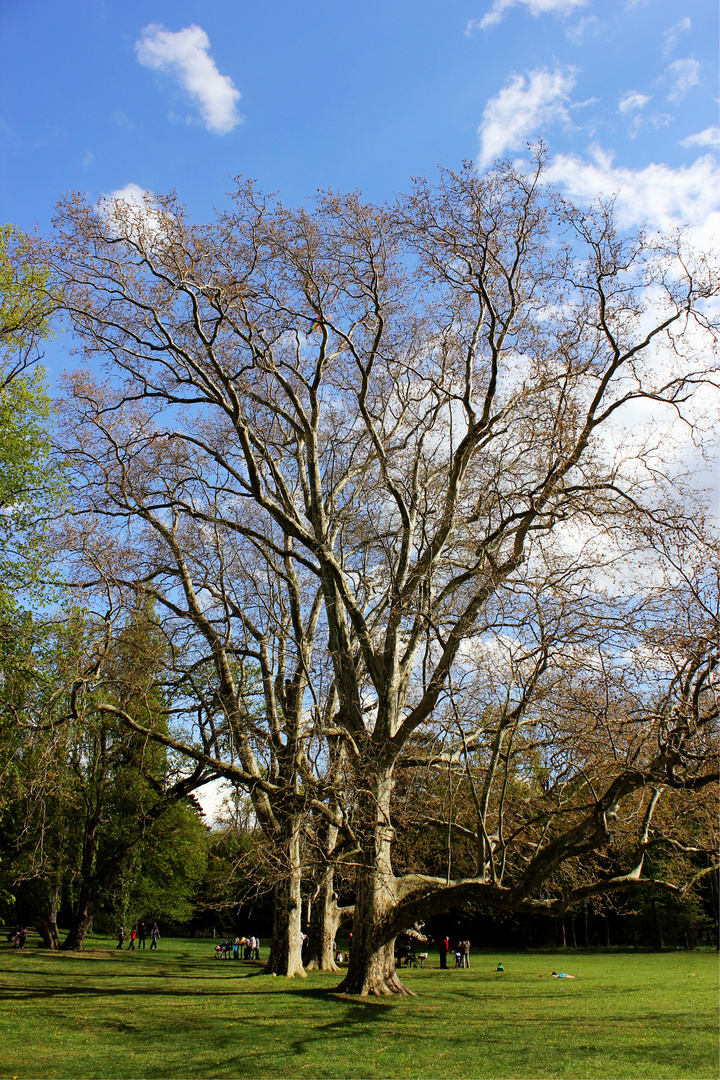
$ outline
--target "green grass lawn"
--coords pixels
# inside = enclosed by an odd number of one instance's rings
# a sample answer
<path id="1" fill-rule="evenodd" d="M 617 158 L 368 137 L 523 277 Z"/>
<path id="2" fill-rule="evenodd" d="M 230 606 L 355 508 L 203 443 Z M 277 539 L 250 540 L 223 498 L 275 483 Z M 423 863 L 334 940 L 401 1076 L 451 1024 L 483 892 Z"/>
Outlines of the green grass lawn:
<path id="1" fill-rule="evenodd" d="M 634 954 L 472 953 L 470 971 L 439 971 L 437 957 L 431 954 L 429 969 L 405 971 L 402 978 L 419 996 L 400 1000 L 339 1000 L 331 994 L 340 977 L 326 972 L 288 981 L 259 974 L 252 965 L 214 959 L 211 942 L 162 938 L 158 952 L 116 953 L 108 939 L 91 939 L 86 954 L 53 954 L 37 949 L 32 935 L 24 953 L 3 945 L 0 951 L 0 1078 L 282 1078 L 400 1077 L 449 1078 L 716 1078 L 720 1073 L 718 1058 L 718 956 L 710 953 Z M 551 979 L 552 969 L 576 974 L 576 981 Z M 504 973 L 494 971 L 499 959 L 504 962 Z"/>

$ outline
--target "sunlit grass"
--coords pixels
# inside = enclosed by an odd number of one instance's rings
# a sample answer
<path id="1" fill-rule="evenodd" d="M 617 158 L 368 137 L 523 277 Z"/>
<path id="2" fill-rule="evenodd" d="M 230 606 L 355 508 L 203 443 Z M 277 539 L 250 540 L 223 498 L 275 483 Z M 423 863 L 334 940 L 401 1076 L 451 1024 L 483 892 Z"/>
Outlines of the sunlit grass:
<path id="1" fill-rule="evenodd" d="M 35 1078 L 282 1077 L 548 1078 L 713 1078 L 719 1075 L 717 1028 L 718 959 L 716 954 L 473 954 L 470 971 L 439 971 L 432 955 L 430 968 L 403 972 L 403 978 L 419 996 L 400 1000 L 339 1000 L 331 994 L 339 980 L 337 974 L 314 973 L 306 979 L 288 981 L 259 974 L 254 966 L 215 960 L 211 942 L 162 939 L 159 952 L 116 953 L 109 941 L 92 941 L 85 955 L 52 954 L 30 947 L 20 954 L 5 946 L 0 953 L 0 1077 Z M 552 969 L 575 973 L 575 981 L 551 979 Z M 499 959 L 504 962 L 504 973 L 494 971 Z"/>

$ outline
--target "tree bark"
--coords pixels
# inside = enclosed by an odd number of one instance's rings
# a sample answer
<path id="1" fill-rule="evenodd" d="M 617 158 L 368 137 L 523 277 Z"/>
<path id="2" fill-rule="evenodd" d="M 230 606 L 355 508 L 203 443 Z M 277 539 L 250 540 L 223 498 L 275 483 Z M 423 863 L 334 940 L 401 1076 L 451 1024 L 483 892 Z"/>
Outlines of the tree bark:
<path id="1" fill-rule="evenodd" d="M 80 892 L 74 908 L 71 927 L 61 947 L 63 951 L 81 951 L 85 938 L 99 905 L 99 878 L 97 864 L 97 843 L 104 803 L 101 797 L 92 815 L 88 815 L 83 842 Z M 111 887 L 120 875 L 124 864 L 123 860 L 116 859 L 109 870 L 107 883 Z"/>
<path id="2" fill-rule="evenodd" d="M 335 971 L 339 970 L 335 960 L 334 944 L 343 911 L 337 905 L 333 891 L 334 881 L 334 871 L 332 866 L 328 866 L 323 873 L 316 893 L 313 898 L 308 929 L 307 956 L 306 970 L 326 970 Z"/>
<path id="3" fill-rule="evenodd" d="M 58 930 L 56 922 L 51 920 L 44 915 L 40 915 L 35 918 L 34 924 L 37 931 L 42 938 L 44 947 L 51 950 L 58 950 L 60 946 Z"/>
<path id="4" fill-rule="evenodd" d="M 59 883 L 50 890 L 49 900 L 46 908 L 36 912 L 34 920 L 35 927 L 42 938 L 45 949 L 58 950 L 60 945 L 57 923 L 58 904 L 60 889 Z"/>
<path id="5" fill-rule="evenodd" d="M 91 925 L 95 913 L 90 905 L 88 896 L 81 893 L 83 897 L 77 906 L 70 929 L 60 948 L 64 951 L 82 951 L 86 935 Z"/>
<path id="6" fill-rule="evenodd" d="M 42 938 L 44 947 L 51 950 L 56 950 L 60 947 L 57 923 L 57 917 L 61 885 L 58 880 L 52 885 L 45 879 L 37 878 L 22 883 L 23 906 L 27 912 L 27 921 L 33 925 Z"/>
<path id="7" fill-rule="evenodd" d="M 265 970 L 267 974 L 291 978 L 297 975 L 306 977 L 302 959 L 301 910 L 301 872 L 300 829 L 298 821 L 294 821 L 288 826 L 287 865 L 276 884 L 274 890 L 273 934 L 270 954 Z"/>
<path id="8" fill-rule="evenodd" d="M 389 814 L 392 783 L 391 772 L 387 771 L 376 778 L 369 792 L 361 801 L 361 812 L 366 822 L 372 823 L 361 842 L 362 847 L 357 877 L 352 947 L 347 975 L 338 988 L 341 993 L 363 996 L 407 995 L 412 993 L 404 985 L 396 973 L 394 955 L 395 934 L 389 929 L 391 913 L 396 903 L 396 891 L 390 856 L 392 833 Z"/>

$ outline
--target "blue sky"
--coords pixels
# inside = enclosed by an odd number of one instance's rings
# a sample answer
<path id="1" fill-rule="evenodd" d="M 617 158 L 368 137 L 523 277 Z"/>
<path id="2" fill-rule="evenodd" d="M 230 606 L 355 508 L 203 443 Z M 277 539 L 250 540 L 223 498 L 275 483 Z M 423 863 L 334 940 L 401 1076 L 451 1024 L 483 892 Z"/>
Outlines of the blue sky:
<path id="1" fill-rule="evenodd" d="M 617 191 L 619 220 L 627 227 L 693 225 L 702 244 L 720 231 L 718 210 L 718 6 L 716 0 L 339 0 L 157 0 L 0 0 L 0 218 L 27 230 L 48 230 L 57 199 L 66 191 L 83 190 L 93 202 L 105 194 L 178 191 L 196 219 L 206 220 L 225 199 L 233 176 L 244 173 L 291 205 L 312 197 L 317 188 L 357 189 L 378 202 L 407 190 L 412 175 L 432 175 L 438 164 L 453 168 L 468 158 L 484 169 L 495 156 L 523 157 L 527 142 L 542 137 L 549 147 L 550 175 L 562 189 L 581 201 Z M 51 381 L 69 364 L 67 335 L 61 335 L 45 353 Z M 210 814 L 221 796 L 204 798 Z"/>
<path id="2" fill-rule="evenodd" d="M 292 205 L 312 198 L 318 188 L 359 189 L 370 199 L 383 202 L 408 189 L 411 176 L 433 175 L 438 165 L 454 168 L 469 158 L 482 170 L 497 156 L 523 158 L 528 142 L 543 137 L 549 148 L 550 179 L 578 202 L 616 193 L 619 222 L 628 228 L 692 225 L 702 247 L 720 234 L 718 203 L 718 6 L 715 0 L 319 0 L 157 0 L 0 0 L 0 221 L 46 232 L 61 194 L 81 190 L 94 202 L 106 194 L 135 198 L 144 190 L 160 194 L 176 189 L 196 220 L 209 220 L 214 206 L 223 206 L 234 176 L 244 174 Z M 68 335 L 61 333 L 44 351 L 51 386 L 70 363 Z"/>
<path id="3" fill-rule="evenodd" d="M 92 199 L 136 185 L 160 193 L 176 187 L 196 218 L 206 219 L 224 200 L 234 174 L 247 174 L 291 204 L 312 196 L 316 188 L 359 188 L 371 199 L 384 200 L 407 188 L 411 175 L 432 174 L 438 164 L 456 168 L 465 157 L 484 167 L 497 155 L 522 156 L 527 142 L 541 135 L 549 145 L 552 178 L 577 199 L 618 190 L 621 219 L 629 225 L 704 221 L 717 202 L 718 7 L 714 0 L 368 0 L 357 3 L 322 0 L 216 0 L 143 3 L 129 0 L 5 0 L 0 7 L 3 64 L 0 79 L 0 218 L 27 229 L 48 227 L 56 201 L 63 192 L 82 189 Z"/>

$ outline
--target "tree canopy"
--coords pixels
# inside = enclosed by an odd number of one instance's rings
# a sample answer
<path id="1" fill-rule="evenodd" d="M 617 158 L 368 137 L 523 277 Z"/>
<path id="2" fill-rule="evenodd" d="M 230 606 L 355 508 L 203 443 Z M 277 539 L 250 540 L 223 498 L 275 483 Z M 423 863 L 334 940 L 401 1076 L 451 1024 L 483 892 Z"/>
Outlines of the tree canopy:
<path id="1" fill-rule="evenodd" d="M 139 592 L 154 603 L 169 647 L 162 682 L 175 688 L 169 726 L 144 724 L 111 698 L 95 697 L 93 708 L 244 787 L 284 862 L 277 872 L 274 971 L 301 972 L 299 921 L 304 852 L 320 859 L 328 909 L 336 867 L 353 882 L 353 951 L 343 990 L 355 993 L 404 992 L 393 963 L 394 937 L 416 920 L 466 899 L 513 911 L 559 912 L 591 893 L 652 886 L 683 893 L 697 874 L 659 883 L 643 874 L 648 848 L 692 848 L 670 830 L 652 831 L 662 801 L 698 796 L 717 780 L 717 580 L 679 571 L 674 560 L 690 522 L 700 522 L 698 493 L 686 484 L 668 418 L 679 417 L 699 442 L 704 434 L 697 388 L 714 386 L 716 273 L 681 240 L 622 234 L 608 202 L 585 211 L 560 199 L 544 182 L 542 158 L 530 174 L 502 164 L 486 174 L 446 172 L 435 187 L 423 180 L 393 206 L 368 205 L 357 195 L 321 194 L 314 209 L 292 210 L 239 182 L 232 207 L 207 226 L 192 225 L 177 199 L 91 206 L 77 196 L 61 204 L 55 238 L 41 249 L 87 364 L 67 379 L 62 449 L 72 466 L 77 515 L 62 531 L 63 547 L 75 557 L 77 587 L 126 607 Z M 393 792 L 413 787 L 412 771 L 446 778 L 449 802 L 425 821 L 447 838 L 444 873 L 397 865 L 393 850 L 404 807 Z M 258 707 L 248 707 L 245 673 L 251 663 L 259 673 Z M 453 835 L 471 849 L 455 859 Z M 697 541 L 714 552 L 712 531 Z"/>

